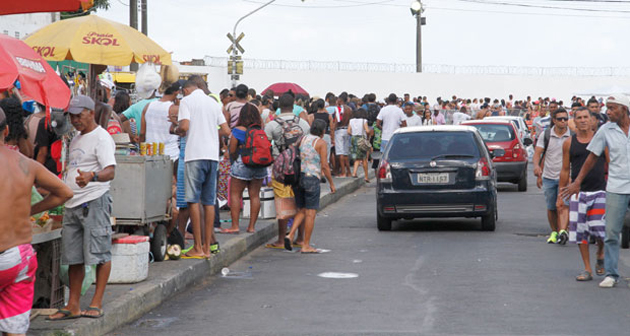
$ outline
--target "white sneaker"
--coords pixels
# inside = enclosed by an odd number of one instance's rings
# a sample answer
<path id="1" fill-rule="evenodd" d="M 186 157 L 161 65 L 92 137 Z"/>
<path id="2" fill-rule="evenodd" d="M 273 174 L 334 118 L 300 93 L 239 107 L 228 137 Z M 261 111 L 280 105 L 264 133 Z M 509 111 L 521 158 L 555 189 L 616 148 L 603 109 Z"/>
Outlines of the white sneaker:
<path id="1" fill-rule="evenodd" d="M 599 287 L 602 288 L 610 288 L 615 287 L 615 286 L 618 282 L 619 281 L 610 276 L 606 276 L 599 284 Z"/>

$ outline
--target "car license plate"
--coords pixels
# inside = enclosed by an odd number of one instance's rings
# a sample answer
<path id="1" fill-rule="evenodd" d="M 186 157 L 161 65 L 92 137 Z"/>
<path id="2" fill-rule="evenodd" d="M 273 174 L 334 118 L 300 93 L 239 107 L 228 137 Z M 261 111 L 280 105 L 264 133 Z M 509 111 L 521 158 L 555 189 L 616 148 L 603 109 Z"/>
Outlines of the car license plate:
<path id="1" fill-rule="evenodd" d="M 449 183 L 449 174 L 447 173 L 419 173 L 421 174 L 416 174 L 416 180 L 418 184 L 445 184 Z"/>

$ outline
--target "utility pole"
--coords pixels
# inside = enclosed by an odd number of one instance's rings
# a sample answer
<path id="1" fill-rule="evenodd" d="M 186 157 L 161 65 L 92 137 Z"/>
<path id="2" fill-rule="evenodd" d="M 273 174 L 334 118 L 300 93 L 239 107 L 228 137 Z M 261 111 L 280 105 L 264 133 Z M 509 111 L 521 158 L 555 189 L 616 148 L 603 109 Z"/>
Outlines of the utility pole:
<path id="1" fill-rule="evenodd" d="M 138 0 L 129 0 L 129 18 L 130 22 L 129 25 L 133 28 L 137 30 L 138 26 Z M 130 71 L 137 71 L 138 69 L 138 64 L 133 62 L 130 65 Z"/>
<path id="2" fill-rule="evenodd" d="M 410 8 L 412 15 L 416 17 L 417 30 L 416 33 L 416 72 L 421 73 L 422 71 L 422 57 L 421 34 L 421 26 L 426 24 L 426 18 L 422 17 L 422 14 L 425 10 L 421 0 L 417 0 L 412 3 Z"/>
<path id="3" fill-rule="evenodd" d="M 147 1 L 149 0 L 141 0 L 142 23 L 142 33 L 147 36 L 148 36 L 148 28 Z"/>

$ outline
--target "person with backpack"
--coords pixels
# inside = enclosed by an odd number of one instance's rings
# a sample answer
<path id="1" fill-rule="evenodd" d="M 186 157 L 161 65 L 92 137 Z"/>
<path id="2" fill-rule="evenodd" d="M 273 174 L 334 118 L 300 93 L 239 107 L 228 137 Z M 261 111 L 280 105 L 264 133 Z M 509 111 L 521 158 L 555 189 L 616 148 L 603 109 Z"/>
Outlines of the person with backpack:
<path id="1" fill-rule="evenodd" d="M 275 162 L 280 154 L 289 148 L 292 144 L 296 144 L 301 137 L 309 132 L 310 128 L 308 122 L 293 113 L 294 99 L 293 95 L 286 93 L 279 98 L 278 103 L 281 113 L 265 125 L 265 132 L 269 140 L 272 141 L 272 154 Z M 275 202 L 276 206 L 276 217 L 278 221 L 278 241 L 266 245 L 267 248 L 271 248 L 284 249 L 284 238 L 286 234 L 288 221 L 293 218 L 296 212 L 293 190 L 290 185 L 286 185 L 272 177 L 271 185 L 274 191 Z M 301 243 L 301 239 L 298 237 L 297 243 Z"/>
<path id="2" fill-rule="evenodd" d="M 563 216 L 559 216 L 558 210 L 556 204 L 558 193 L 560 174 L 562 167 L 562 143 L 571 136 L 570 130 L 568 128 L 568 114 L 566 110 L 562 109 L 558 109 L 553 112 L 551 116 L 552 120 L 554 126 L 545 131 L 538 138 L 533 158 L 534 168 L 534 174 L 537 178 L 537 187 L 543 189 L 546 201 L 547 209 L 547 217 L 552 231 L 546 243 L 554 244 L 559 241 L 563 246 L 568 240 L 568 232 L 566 231 L 568 224 L 568 202 L 561 210 Z"/>
<path id="3" fill-rule="evenodd" d="M 230 175 L 232 179 L 230 185 L 230 206 L 232 225 L 230 229 L 222 229 L 220 233 L 239 234 L 239 220 L 243 190 L 247 188 L 251 204 L 251 213 L 247 232 L 253 233 L 261 205 L 259 195 L 263 180 L 267 177 L 267 168 L 273 161 L 271 155 L 271 144 L 261 126 L 262 122 L 258 109 L 250 103 L 246 103 L 241 109 L 237 124 L 233 129 L 229 144 L 229 149 L 231 165 Z M 263 163 L 259 161 L 262 155 Z"/>
<path id="4" fill-rule="evenodd" d="M 299 184 L 293 186 L 298 213 L 295 217 L 293 225 L 289 233 L 284 240 L 285 249 L 292 250 L 292 242 L 296 232 L 299 227 L 304 224 L 305 230 L 301 253 L 305 254 L 320 253 L 325 251 L 312 247 L 310 243 L 315 221 L 316 214 L 319 207 L 321 188 L 319 183 L 323 174 L 330 184 L 331 193 L 335 193 L 336 189 L 331 174 L 326 155 L 326 144 L 322 139 L 325 132 L 326 125 L 324 121 L 320 120 L 315 120 L 312 125 L 310 130 L 310 134 L 306 135 L 301 139 L 299 147 L 301 166 Z"/>

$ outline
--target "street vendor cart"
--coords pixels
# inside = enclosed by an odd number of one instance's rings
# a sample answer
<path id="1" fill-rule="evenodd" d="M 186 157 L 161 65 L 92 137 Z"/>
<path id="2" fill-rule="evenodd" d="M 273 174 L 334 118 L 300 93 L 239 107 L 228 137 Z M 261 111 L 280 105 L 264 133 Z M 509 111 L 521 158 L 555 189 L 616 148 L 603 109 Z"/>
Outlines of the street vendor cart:
<path id="1" fill-rule="evenodd" d="M 112 217 L 115 223 L 115 232 L 145 235 L 151 236 L 150 249 L 155 261 L 163 261 L 166 254 L 167 244 L 167 209 L 172 193 L 173 165 L 168 156 L 115 155 L 117 164 L 115 178 L 111 183 L 110 192 L 113 199 Z"/>

